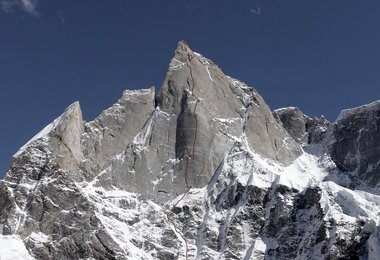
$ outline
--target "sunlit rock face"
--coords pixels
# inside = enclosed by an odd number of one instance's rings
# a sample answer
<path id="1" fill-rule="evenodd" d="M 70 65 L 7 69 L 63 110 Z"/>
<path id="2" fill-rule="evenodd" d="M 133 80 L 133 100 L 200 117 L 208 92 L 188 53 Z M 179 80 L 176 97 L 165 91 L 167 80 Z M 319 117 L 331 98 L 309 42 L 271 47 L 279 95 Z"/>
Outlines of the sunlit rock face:
<path id="1" fill-rule="evenodd" d="M 55 120 L 34 137 L 15 154 L 5 179 L 0 182 L 0 245 L 16 245 L 17 249 L 12 251 L 21 259 L 286 259 L 375 259 L 380 253 L 378 213 L 380 209 L 379 188 L 379 103 L 375 102 L 365 106 L 344 111 L 333 124 L 322 118 L 310 118 L 297 108 L 291 107 L 272 111 L 254 88 L 228 76 L 210 60 L 195 52 L 184 42 L 179 42 L 169 66 L 163 85 L 157 93 L 154 88 L 125 91 L 120 99 L 91 122 L 83 121 L 79 102 L 72 104 Z M 10 251 L 0 249 L 0 258 L 7 257 Z"/>

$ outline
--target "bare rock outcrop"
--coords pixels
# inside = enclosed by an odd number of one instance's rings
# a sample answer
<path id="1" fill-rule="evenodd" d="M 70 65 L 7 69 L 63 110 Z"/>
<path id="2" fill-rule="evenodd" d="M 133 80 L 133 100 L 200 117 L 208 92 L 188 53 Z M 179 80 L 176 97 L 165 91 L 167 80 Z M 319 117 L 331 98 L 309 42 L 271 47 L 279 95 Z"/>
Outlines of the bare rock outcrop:
<path id="1" fill-rule="evenodd" d="M 343 110 L 332 126 L 331 131 L 331 137 L 329 141 L 329 147 L 332 158 L 340 170 L 349 174 L 360 182 L 371 187 L 379 187 L 380 183 L 380 162 L 379 158 L 380 150 L 380 102 L 377 101 L 366 105 L 355 108 Z"/>
<path id="2" fill-rule="evenodd" d="M 325 138 L 325 134 L 331 123 L 322 116 L 319 118 L 315 117 L 311 118 L 304 114 L 299 108 L 295 107 L 289 107 L 277 109 L 273 111 L 274 116 L 280 121 L 282 125 L 293 138 L 296 142 L 302 145 L 312 144 L 316 144 L 321 143 L 324 138 Z"/>

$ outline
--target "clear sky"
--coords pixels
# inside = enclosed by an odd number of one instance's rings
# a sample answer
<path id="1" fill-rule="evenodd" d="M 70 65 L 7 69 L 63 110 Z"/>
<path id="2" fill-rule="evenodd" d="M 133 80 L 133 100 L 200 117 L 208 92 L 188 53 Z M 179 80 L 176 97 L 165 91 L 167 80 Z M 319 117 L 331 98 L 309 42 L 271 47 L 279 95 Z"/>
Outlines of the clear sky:
<path id="1" fill-rule="evenodd" d="M 258 90 L 272 109 L 287 106 L 296 106 L 311 116 L 324 115 L 333 122 L 341 109 L 356 106 L 380 99 L 380 0 L 374 0 L 306 0 L 120 0 L 0 0 L 0 109 L 1 113 L 0 134 L 0 176 L 5 172 L 14 153 L 35 134 L 56 117 L 72 102 L 79 100 L 86 120 L 91 120 L 117 100 L 124 89 L 135 88 L 160 87 L 177 42 L 185 39 L 194 50 L 203 54 L 219 65 L 227 74 L 244 81 Z"/>

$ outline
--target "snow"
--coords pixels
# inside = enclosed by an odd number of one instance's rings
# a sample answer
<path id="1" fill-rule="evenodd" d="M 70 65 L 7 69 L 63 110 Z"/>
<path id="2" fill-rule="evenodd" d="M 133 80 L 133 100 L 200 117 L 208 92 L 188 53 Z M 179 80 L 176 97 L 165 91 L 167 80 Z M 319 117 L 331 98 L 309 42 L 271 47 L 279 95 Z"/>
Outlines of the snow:
<path id="1" fill-rule="evenodd" d="M 202 54 L 195 52 L 194 53 L 203 65 L 208 65 L 212 64 L 215 66 L 217 65 L 213 64 L 213 62 L 202 55 Z"/>
<path id="2" fill-rule="evenodd" d="M 264 257 L 265 253 L 267 249 L 267 245 L 259 236 L 254 242 L 254 243 L 252 246 L 252 251 L 250 255 L 248 251 L 246 255 L 246 259 L 245 257 L 244 260 L 265 258 Z"/>
<path id="3" fill-rule="evenodd" d="M 280 113 L 296 110 L 300 110 L 296 107 L 290 106 L 288 107 L 284 107 L 276 109 L 272 112 L 276 113 Z"/>
<path id="4" fill-rule="evenodd" d="M 329 218 L 339 219 L 343 223 L 354 223 L 359 219 L 365 220 L 372 219 L 379 225 L 380 197 L 363 191 L 353 191 L 340 186 L 333 182 L 325 180 L 328 173 L 327 169 L 331 168 L 333 163 L 325 156 L 321 147 L 317 146 L 305 147 L 304 153 L 290 165 L 285 167 L 274 161 L 262 157 L 249 148 L 247 140 L 243 133 L 240 139 L 236 141 L 234 147 L 225 157 L 218 180 L 224 179 L 230 185 L 229 180 L 237 181 L 245 185 L 253 185 L 261 188 L 268 189 L 280 184 L 296 189 L 301 192 L 306 188 L 312 186 L 318 186 L 322 188 L 322 198 L 320 202 L 327 222 Z M 96 182 L 75 184 L 95 208 L 96 214 L 107 232 L 122 250 L 120 254 L 132 259 L 156 259 L 155 255 L 158 250 L 168 250 L 159 244 L 164 230 L 173 228 L 166 220 L 166 209 L 175 203 L 181 195 L 161 206 L 149 200 L 141 200 L 139 195 L 115 188 L 111 190 L 96 186 Z M 224 229 L 220 229 L 220 223 L 227 227 L 239 211 L 242 205 L 238 205 L 224 212 L 218 212 L 207 206 L 210 198 L 209 192 L 216 187 L 216 180 L 212 179 L 207 187 L 199 189 L 193 188 L 178 205 L 180 207 L 184 205 L 201 205 L 205 210 L 200 217 L 199 221 L 200 225 L 198 235 L 194 242 L 189 240 L 189 247 L 194 253 L 195 259 L 200 259 L 205 254 L 212 258 L 222 257 L 220 253 L 207 248 L 206 241 L 202 235 L 205 230 L 209 232 L 223 236 Z M 262 258 L 267 250 L 277 248 L 276 241 L 263 237 L 252 239 L 245 232 L 250 229 L 243 226 L 237 232 L 243 233 L 245 249 L 238 254 L 241 259 Z M 136 145 L 145 145 L 152 127 L 152 121 L 148 122 L 141 133 L 134 141 Z M 379 235 L 371 231 L 372 235 L 369 241 L 369 246 L 373 252 L 372 257 L 380 251 L 378 244 Z M 41 233 L 33 233 L 29 237 L 40 247 L 49 238 Z M 147 240 L 154 244 L 155 248 L 148 251 L 135 245 L 137 243 L 143 243 Z M 345 225 L 340 225 L 336 232 L 340 236 L 348 235 Z M 214 118 L 214 120 L 228 124 L 235 121 L 235 119 Z M 179 159 L 170 159 L 166 162 L 176 164 Z M 234 174 L 235 178 L 226 177 L 230 174 Z M 19 255 L 24 251 L 18 249 Z M 23 256 L 18 259 L 29 259 Z M 270 211 L 266 211 L 267 218 Z M 177 236 L 178 240 L 181 241 L 181 237 Z M 268 210 L 272 207 L 267 205 Z M 27 184 L 23 186 L 30 188 Z"/>
<path id="5" fill-rule="evenodd" d="M 310 186 L 311 185 L 315 185 L 323 181 L 328 174 L 323 164 L 322 166 L 318 156 L 305 152 L 290 165 L 286 167 L 283 166 L 274 161 L 262 157 L 250 149 L 247 142 L 246 137 L 243 136 L 243 142 L 240 150 L 233 152 L 229 155 L 230 161 L 223 166 L 227 169 L 231 169 L 236 175 L 237 180 L 243 184 L 250 185 L 254 185 L 261 188 L 268 188 L 272 186 L 273 182 L 293 188 L 301 191 Z"/>
<path id="6" fill-rule="evenodd" d="M 161 107 L 157 107 L 155 111 L 155 114 L 157 114 L 157 116 L 162 116 L 164 118 L 168 121 L 171 119 L 171 115 L 166 112 L 163 111 L 159 108 Z"/>
<path id="7" fill-rule="evenodd" d="M 186 64 L 186 62 L 182 62 L 175 58 L 173 58 L 170 63 L 169 68 L 173 70 L 180 69 Z"/>
<path id="8" fill-rule="evenodd" d="M 141 97 L 141 95 L 146 93 L 154 91 L 154 87 L 151 87 L 147 89 L 127 89 L 123 91 L 122 99 L 134 101 L 139 101 Z"/>
<path id="9" fill-rule="evenodd" d="M 18 156 L 23 152 L 24 152 L 27 147 L 33 142 L 46 136 L 58 126 L 62 121 L 75 107 L 79 106 L 79 102 L 77 101 L 73 103 L 64 111 L 64 112 L 51 123 L 49 124 L 38 133 L 32 138 L 16 152 L 13 156 L 13 157 L 17 157 Z"/>
<path id="10" fill-rule="evenodd" d="M 206 70 L 211 81 L 214 82 L 213 78 L 212 77 L 208 66 L 206 64 L 205 68 L 206 66 Z"/>
<path id="11" fill-rule="evenodd" d="M 0 235 L 0 260 L 30 260 L 34 259 L 28 252 L 24 244 L 20 238 L 18 236 L 14 235 L 7 235 L 9 236 Z"/>
<path id="12" fill-rule="evenodd" d="M 163 230 L 160 226 L 166 223 L 164 211 L 162 207 L 149 200 L 141 200 L 137 194 L 129 192 L 116 188 L 106 190 L 101 187 L 96 187 L 91 183 L 83 182 L 76 185 L 81 191 L 95 207 L 96 215 L 104 226 L 105 230 L 120 247 L 123 251 L 120 256 L 121 258 L 136 259 L 145 259 L 150 260 L 157 259 L 153 256 L 156 249 L 150 252 L 136 246 L 136 241 L 141 243 L 146 240 L 150 241 L 159 249 L 162 247 L 159 243 Z"/>
<path id="13" fill-rule="evenodd" d="M 215 121 L 220 122 L 226 124 L 231 124 L 237 121 L 239 121 L 242 119 L 240 118 L 223 118 L 215 117 L 212 119 L 215 123 Z"/>
<path id="14" fill-rule="evenodd" d="M 236 142 L 230 152 L 226 154 L 219 173 L 215 173 L 216 178 L 211 180 L 208 186 L 199 189 L 193 188 L 178 205 L 200 205 L 205 209 L 199 217 L 200 224 L 197 238 L 188 244 L 196 253 L 196 259 L 201 256 L 202 250 L 207 247 L 203 232 L 215 233 L 222 237 L 226 231 L 221 226 L 228 227 L 243 205 L 237 205 L 225 211 L 216 212 L 209 203 L 212 196 L 209 191 L 215 192 L 218 180 L 224 180 L 226 185 L 231 185 L 235 182 L 239 182 L 245 186 L 251 185 L 267 190 L 278 185 L 283 185 L 301 192 L 309 187 L 316 186 L 320 187 L 322 191 L 320 203 L 325 216 L 326 223 L 332 218 L 345 223 L 356 223 L 358 219 L 365 221 L 372 220 L 375 224 L 367 227 L 372 235 L 367 243 L 371 251 L 369 259 L 373 259 L 380 254 L 380 232 L 375 227 L 380 224 L 380 197 L 361 190 L 351 190 L 343 187 L 332 181 L 328 177 L 335 165 L 329 156 L 325 154 L 323 148 L 317 145 L 304 147 L 303 154 L 296 159 L 291 165 L 284 166 L 275 161 L 265 158 L 251 150 L 246 137 L 244 133 L 239 137 L 229 135 Z M 99 187 L 97 181 L 99 176 L 112 169 L 108 168 L 98 175 L 92 182 L 74 183 L 95 208 L 96 214 L 106 231 L 122 250 L 120 254 L 131 259 L 155 259 L 155 251 L 163 249 L 160 243 L 163 231 L 174 228 L 167 220 L 166 212 L 183 194 L 161 206 L 150 200 L 142 200 L 138 194 L 115 188 L 110 190 Z M 240 252 L 240 259 L 262 258 L 268 249 L 274 249 L 278 246 L 275 241 L 264 237 L 252 238 L 244 231 L 249 230 L 248 225 L 236 228 L 244 238 L 245 249 Z M 4 226 L 0 223 L 0 259 L 32 259 L 20 238 L 16 236 L 2 236 Z M 132 142 L 138 152 L 146 149 L 157 117 L 163 117 L 170 121 L 170 115 L 157 108 L 152 116 Z M 15 156 L 23 151 L 31 142 L 45 137 L 54 129 L 76 104 L 75 102 L 60 116 L 29 141 Z M 33 233 L 29 237 L 37 247 L 50 240 L 44 233 Z M 242 118 L 224 118 L 214 117 L 213 121 L 226 127 L 237 122 Z M 148 251 L 135 245 L 136 241 L 142 243 L 147 240 L 156 246 Z M 22 226 L 26 218 L 27 211 L 16 208 L 19 217 L 18 225 Z M 31 190 L 35 187 L 35 183 L 30 182 L 18 184 L 20 188 Z M 346 227 L 342 223 L 335 232 L 339 236 L 344 237 Z M 207 254 L 213 258 L 218 256 L 222 257 L 223 253 L 215 252 L 208 248 Z M 125 156 L 124 151 L 113 158 L 121 162 Z M 128 91 L 124 95 L 129 98 L 140 91 Z M 180 161 L 176 158 L 167 160 L 166 164 L 175 164 Z M 292 207 L 293 200 L 284 196 L 284 202 Z M 266 206 L 265 218 L 269 217 L 271 205 Z M 244 88 L 245 84 L 235 80 L 234 84 Z M 283 111 L 297 108 L 292 107 L 279 109 L 275 111 Z M 54 180 L 49 177 L 43 180 L 45 184 Z M 158 179 L 151 182 L 156 186 L 162 179 Z M 221 240 L 221 246 L 224 247 L 226 241 Z M 349 115 L 351 111 L 347 111 L 342 117 Z M 63 190 L 74 190 L 64 186 Z M 175 231 L 179 241 L 183 240 Z"/>
<path id="15" fill-rule="evenodd" d="M 335 202 L 339 205 L 340 209 L 339 211 L 334 211 L 331 207 L 329 213 L 335 215 L 335 217 L 341 216 L 343 212 L 343 214 L 347 216 L 355 219 L 368 220 L 373 220 L 378 226 L 380 223 L 379 219 L 380 205 L 379 196 L 378 196 L 361 191 L 351 190 L 343 187 L 333 182 L 329 181 L 322 184 L 324 192 L 328 192 L 333 197 Z"/>
<path id="16" fill-rule="evenodd" d="M 323 152 L 323 148 L 317 145 L 306 147 L 302 155 L 294 161 L 291 165 L 284 167 L 276 162 L 262 157 L 250 149 L 244 135 L 240 144 L 240 146 L 236 146 L 226 157 L 223 163 L 222 170 L 223 174 L 218 178 L 228 179 L 227 174 L 233 174 L 234 180 L 244 185 L 253 185 L 264 189 L 268 189 L 279 185 L 283 185 L 297 190 L 301 192 L 309 187 L 317 186 L 322 189 L 320 204 L 322 209 L 325 214 L 325 222 L 332 218 L 343 222 L 341 223 L 351 223 L 353 227 L 358 220 L 369 221 L 375 221 L 375 225 L 380 225 L 380 196 L 375 195 L 361 190 L 351 190 L 328 180 L 329 173 L 336 166 L 328 155 Z M 347 231 L 344 224 L 341 224 L 337 231 L 340 235 L 344 235 Z M 269 217 L 269 212 L 266 212 L 266 217 Z M 268 204 L 267 209 L 272 208 Z M 373 242 L 374 247 L 377 242 Z"/>
<path id="17" fill-rule="evenodd" d="M 225 76 L 230 80 L 231 80 L 234 85 L 242 89 L 247 89 L 245 90 L 253 89 L 250 87 L 245 83 L 241 81 L 239 81 L 239 80 L 229 76 Z"/>
<path id="18" fill-rule="evenodd" d="M 143 150 L 146 146 L 148 139 L 151 136 L 152 132 L 153 122 L 153 118 L 150 118 L 146 124 L 143 128 L 143 130 L 139 132 L 133 140 L 132 142 L 140 149 L 138 150 Z"/>
<path id="19" fill-rule="evenodd" d="M 49 237 L 45 234 L 41 232 L 35 233 L 36 232 L 32 232 L 30 236 L 29 234 L 29 238 L 32 239 L 35 244 L 35 245 L 42 246 L 43 246 L 43 243 L 45 243 L 49 242 Z"/>

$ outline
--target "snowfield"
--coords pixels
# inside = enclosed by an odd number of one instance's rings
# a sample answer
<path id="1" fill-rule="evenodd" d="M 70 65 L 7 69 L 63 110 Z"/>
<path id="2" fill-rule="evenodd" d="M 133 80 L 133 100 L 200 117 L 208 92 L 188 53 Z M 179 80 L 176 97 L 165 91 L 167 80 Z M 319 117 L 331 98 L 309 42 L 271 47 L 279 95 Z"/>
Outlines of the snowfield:
<path id="1" fill-rule="evenodd" d="M 0 235 L 0 260 L 31 260 L 35 258 L 31 257 L 26 248 L 22 240 L 16 235 L 7 235 L 9 236 Z"/>

